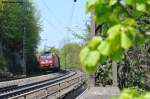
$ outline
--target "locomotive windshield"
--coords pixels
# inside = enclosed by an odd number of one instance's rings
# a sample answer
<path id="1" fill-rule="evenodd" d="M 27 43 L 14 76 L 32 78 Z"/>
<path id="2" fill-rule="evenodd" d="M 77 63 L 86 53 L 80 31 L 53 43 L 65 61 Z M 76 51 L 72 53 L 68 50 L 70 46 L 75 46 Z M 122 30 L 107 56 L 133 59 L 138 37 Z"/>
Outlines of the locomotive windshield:
<path id="1" fill-rule="evenodd" d="M 48 60 L 52 58 L 52 55 L 50 54 L 45 54 L 41 56 L 41 60 L 46 61 L 44 60 Z"/>

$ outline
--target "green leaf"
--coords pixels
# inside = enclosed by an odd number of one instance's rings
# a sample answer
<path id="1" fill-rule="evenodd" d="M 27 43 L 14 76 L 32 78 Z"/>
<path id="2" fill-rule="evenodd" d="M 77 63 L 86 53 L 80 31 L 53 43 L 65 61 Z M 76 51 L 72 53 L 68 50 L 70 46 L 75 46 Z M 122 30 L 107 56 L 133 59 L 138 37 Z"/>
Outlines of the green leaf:
<path id="1" fill-rule="evenodd" d="M 83 69 L 84 71 L 90 73 L 94 73 L 96 71 L 97 67 L 95 66 L 84 66 Z"/>
<path id="2" fill-rule="evenodd" d="M 147 4 L 149 4 L 150 6 L 150 0 L 147 0 Z"/>
<path id="3" fill-rule="evenodd" d="M 150 99 L 150 92 L 147 92 L 144 97 L 144 99 Z"/>
<path id="4" fill-rule="evenodd" d="M 94 17 L 93 17 L 98 24 L 101 24 L 105 22 L 110 21 L 108 20 L 110 15 L 111 9 L 109 6 L 102 4 L 98 4 L 100 5 L 95 6 L 94 15 Z"/>
<path id="5" fill-rule="evenodd" d="M 135 4 L 134 3 L 134 0 L 125 0 L 126 4 L 131 5 Z"/>
<path id="6" fill-rule="evenodd" d="M 141 16 L 143 13 L 139 11 L 135 10 L 134 11 L 133 13 L 132 11 L 132 15 L 137 18 Z"/>
<path id="7" fill-rule="evenodd" d="M 142 80 L 141 78 L 140 83 L 145 84 L 145 80 L 143 78 Z"/>
<path id="8" fill-rule="evenodd" d="M 90 6 L 91 5 L 95 4 L 97 0 L 87 0 L 87 2 Z"/>
<path id="9" fill-rule="evenodd" d="M 133 99 L 133 98 L 130 94 L 124 93 L 123 92 L 119 98 L 120 99 Z"/>
<path id="10" fill-rule="evenodd" d="M 120 21 L 117 16 L 116 14 L 112 13 L 113 14 L 109 15 L 109 20 L 111 24 L 118 24 Z"/>
<path id="11" fill-rule="evenodd" d="M 93 8 L 96 3 L 97 0 L 87 0 L 87 5 L 86 12 L 88 12 Z"/>
<path id="12" fill-rule="evenodd" d="M 114 52 L 113 53 L 111 56 L 112 60 L 115 61 L 119 61 L 123 59 L 124 58 L 123 49 L 119 49 Z"/>
<path id="13" fill-rule="evenodd" d="M 113 51 L 119 49 L 121 46 L 121 34 L 117 35 L 116 36 L 114 39 L 113 38 L 111 44 L 112 42 L 112 49 Z"/>
<path id="14" fill-rule="evenodd" d="M 104 63 L 107 57 L 102 55 L 100 55 L 99 63 L 100 62 L 102 65 Z"/>
<path id="15" fill-rule="evenodd" d="M 119 32 L 122 26 L 120 25 L 122 24 L 118 24 L 116 25 L 111 27 L 108 31 L 109 34 L 116 32 Z"/>
<path id="16" fill-rule="evenodd" d="M 142 3 L 136 3 L 136 9 L 139 11 L 145 12 L 146 10 L 146 4 Z"/>
<path id="17" fill-rule="evenodd" d="M 121 47 L 127 50 L 128 49 L 132 46 L 132 40 L 128 37 L 126 33 L 122 32 L 124 33 L 121 33 Z"/>
<path id="18" fill-rule="evenodd" d="M 128 36 L 130 36 L 133 40 L 135 38 L 137 33 L 138 33 L 137 29 L 134 27 L 129 26 L 127 27 L 126 27 L 128 31 L 126 32 L 128 32 Z"/>
<path id="19" fill-rule="evenodd" d="M 109 38 L 112 39 L 113 39 L 120 33 L 121 29 L 122 26 L 119 24 L 117 25 L 116 25 L 112 27 L 108 30 Z"/>
<path id="20" fill-rule="evenodd" d="M 80 60 L 81 64 L 83 64 L 84 66 L 84 62 L 88 55 L 90 51 L 91 50 L 87 47 L 83 48 L 80 52 Z"/>
<path id="21" fill-rule="evenodd" d="M 98 50 L 101 54 L 105 56 L 109 56 L 112 52 L 111 45 L 111 41 L 107 40 L 103 41 L 98 47 Z"/>
<path id="22" fill-rule="evenodd" d="M 141 47 L 141 45 L 145 42 L 145 38 L 142 34 L 138 33 L 135 40 L 136 40 L 136 45 L 137 47 Z"/>
<path id="23" fill-rule="evenodd" d="M 131 88 L 132 89 L 125 89 L 123 90 L 119 99 L 138 99 L 140 95 L 139 96 L 139 92 L 135 89 Z"/>
<path id="24" fill-rule="evenodd" d="M 99 56 L 100 56 L 98 51 L 91 51 L 87 57 L 84 63 L 85 63 L 83 69 L 84 67 L 85 71 L 89 72 L 90 73 L 96 71 L 96 66 L 99 60 Z"/>
<path id="25" fill-rule="evenodd" d="M 111 6 L 116 4 L 118 0 L 110 0 L 109 3 L 110 7 Z"/>
<path id="26" fill-rule="evenodd" d="M 98 51 L 91 51 L 87 57 L 85 61 L 85 65 L 91 67 L 95 67 L 97 65 L 99 58 L 100 55 Z"/>
<path id="27" fill-rule="evenodd" d="M 127 18 L 121 23 L 124 25 L 134 26 L 135 24 L 135 20 L 131 18 Z"/>
<path id="28" fill-rule="evenodd" d="M 93 50 L 94 49 L 96 49 L 98 45 L 99 45 L 102 40 L 103 39 L 97 36 L 93 38 L 91 38 L 93 39 L 89 42 L 88 47 Z"/>

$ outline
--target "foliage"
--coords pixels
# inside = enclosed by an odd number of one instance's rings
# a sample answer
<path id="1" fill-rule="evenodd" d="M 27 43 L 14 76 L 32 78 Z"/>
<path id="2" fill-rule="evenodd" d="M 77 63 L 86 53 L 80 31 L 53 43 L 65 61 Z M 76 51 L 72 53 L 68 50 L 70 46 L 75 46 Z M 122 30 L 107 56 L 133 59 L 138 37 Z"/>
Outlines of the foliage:
<path id="1" fill-rule="evenodd" d="M 111 64 L 107 64 L 112 61 L 108 60 L 108 62 L 106 62 L 102 65 L 98 66 L 96 71 L 95 74 L 95 85 L 97 86 L 101 86 L 112 85 L 112 70 L 111 72 L 112 68 Z"/>
<path id="2" fill-rule="evenodd" d="M 68 43 L 66 44 L 61 48 L 59 53 L 61 65 L 62 67 L 63 68 L 74 69 L 72 68 L 76 69 L 80 69 L 80 71 L 82 67 L 81 66 L 79 59 L 79 55 L 81 48 L 81 46 L 79 44 L 75 43 Z"/>
<path id="3" fill-rule="evenodd" d="M 40 26 L 40 25 L 38 21 L 38 17 L 36 16 L 37 14 L 32 2 L 28 0 L 25 1 L 27 2 L 22 3 L 9 3 L 10 0 L 6 3 L 2 3 L 2 0 L 0 0 L 0 38 L 0 42 L 2 42 L 2 50 L 5 57 L 7 57 L 6 59 L 6 63 L 8 63 L 8 66 L 12 66 L 10 69 L 15 67 L 18 68 L 17 66 L 21 67 L 22 63 L 21 64 L 22 59 L 23 49 L 23 38 L 27 38 L 25 40 L 26 57 L 27 71 L 29 65 L 29 68 L 33 66 L 31 65 L 34 65 L 34 52 L 36 50 L 39 38 Z M 12 0 L 15 2 L 15 1 L 17 2 L 19 0 Z M 12 56 L 10 57 L 8 59 L 8 56 Z M 27 5 L 26 7 L 25 9 L 25 5 Z M 24 34 L 24 30 L 25 28 L 25 32 Z M 10 60 L 9 62 L 7 61 Z M 33 64 L 31 64 L 32 62 Z M 15 71 L 14 72 L 15 74 Z"/>
<path id="4" fill-rule="evenodd" d="M 50 48 L 50 52 L 55 53 L 59 55 L 60 54 L 60 50 L 58 48 L 52 47 Z"/>
<path id="5" fill-rule="evenodd" d="M 93 68 L 97 68 L 95 66 L 99 63 L 101 63 L 109 57 L 114 61 L 118 62 L 124 58 L 124 52 L 125 52 L 134 45 L 140 46 L 146 39 L 149 36 L 146 36 L 146 33 L 141 31 L 141 27 L 139 27 L 137 23 L 138 23 L 137 19 L 141 16 L 147 14 L 145 15 L 149 15 L 150 8 L 150 4 L 149 0 L 140 0 L 142 1 L 134 0 L 87 0 L 87 12 L 94 11 L 94 15 L 93 18 L 94 18 L 97 24 L 99 24 L 103 25 L 102 30 L 102 32 L 106 34 L 106 37 L 104 37 L 97 42 L 97 38 L 99 37 L 94 37 L 85 48 L 83 48 L 80 54 L 80 56 L 81 62 L 88 71 L 93 70 L 96 70 Z M 96 60 L 94 62 L 92 61 L 86 63 L 88 59 L 92 60 Z M 91 43 L 94 47 L 90 47 Z M 90 57 L 88 58 L 84 58 L 83 60 L 83 57 Z M 93 57 L 94 54 L 97 57 Z M 93 54 L 92 56 L 91 53 Z M 89 69 L 90 66 L 90 70 Z"/>
<path id="6" fill-rule="evenodd" d="M 0 55 L 0 69 L 3 69 L 5 66 L 6 65 L 4 57 Z"/>
<path id="7" fill-rule="evenodd" d="M 88 42 L 90 39 L 90 26 L 87 22 L 86 24 L 86 30 L 84 34 L 82 35 L 77 33 L 73 33 L 73 36 L 77 38 L 78 39 L 82 40 L 83 42 L 83 44 L 89 43 Z"/>
<path id="8" fill-rule="evenodd" d="M 127 88 L 129 89 L 124 89 L 121 94 L 119 98 L 120 99 L 149 99 L 150 98 L 150 94 L 148 91 L 147 93 L 142 90 L 134 88 Z"/>
<path id="9" fill-rule="evenodd" d="M 117 64 L 119 65 L 118 68 L 118 77 L 119 87 L 122 88 L 127 87 L 131 87 L 136 86 L 143 89 L 148 90 L 150 89 L 150 86 L 149 85 L 150 81 L 148 76 L 150 72 L 148 71 L 150 71 L 149 64 L 150 52 L 148 50 L 150 49 L 150 45 L 149 43 L 145 43 L 142 47 L 142 48 L 138 49 L 140 48 L 133 47 L 125 54 L 125 58 L 120 62 Z"/>

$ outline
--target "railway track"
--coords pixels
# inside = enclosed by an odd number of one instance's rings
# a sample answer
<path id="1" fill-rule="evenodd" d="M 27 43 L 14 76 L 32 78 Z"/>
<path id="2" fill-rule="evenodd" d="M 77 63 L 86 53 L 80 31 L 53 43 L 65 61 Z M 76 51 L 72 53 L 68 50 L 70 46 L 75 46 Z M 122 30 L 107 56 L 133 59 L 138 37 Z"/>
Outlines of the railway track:
<path id="1" fill-rule="evenodd" d="M 8 81 L 13 80 L 26 78 L 26 76 L 24 75 L 12 77 L 1 77 L 1 74 L 0 76 L 0 82 Z"/>
<path id="2" fill-rule="evenodd" d="M 78 73 L 76 72 L 69 72 L 61 76 L 56 78 L 50 79 L 43 81 L 30 84 L 26 85 L 13 87 L 7 90 L 8 89 L 1 91 L 0 95 L 0 99 L 9 99 L 7 98 L 14 99 L 36 99 L 34 98 L 38 99 L 42 99 L 39 97 L 46 96 L 44 95 L 50 93 L 54 91 L 55 92 L 60 92 L 60 88 L 62 90 L 61 88 L 63 83 L 63 87 L 65 88 L 69 88 L 67 87 L 71 86 L 76 83 L 80 81 L 79 80 L 81 81 L 81 74 L 79 77 L 79 75 L 77 76 Z M 37 94 L 35 96 L 35 93 L 39 93 Z M 55 89 L 54 86 L 57 86 Z M 74 79 L 78 79 L 78 81 L 76 80 Z M 49 88 L 49 92 L 48 90 Z M 49 97 L 48 99 L 50 99 Z M 56 90 L 57 89 L 59 90 Z M 39 96 L 40 95 L 42 96 Z M 23 98 L 20 98 L 21 97 Z"/>
<path id="3" fill-rule="evenodd" d="M 6 87 L 0 88 L 0 95 L 4 93 L 6 93 L 11 92 L 11 91 L 20 89 L 31 86 L 42 83 L 49 81 L 51 81 L 62 77 L 70 73 L 68 72 L 65 73 L 59 76 L 48 79 L 42 81 L 30 83 L 26 85 L 20 85 L 22 86 L 14 85 Z M 0 99 L 1 99 L 1 98 L 0 97 Z"/>
<path id="4" fill-rule="evenodd" d="M 8 90 L 12 88 L 13 87 L 27 85 L 33 83 L 39 82 L 49 79 L 58 77 L 65 74 L 66 72 L 67 74 L 67 71 L 61 70 L 60 72 L 52 73 L 47 73 L 43 75 L 44 74 L 40 75 L 27 77 L 21 79 L 17 79 L 13 80 L 0 82 L 0 91 Z"/>

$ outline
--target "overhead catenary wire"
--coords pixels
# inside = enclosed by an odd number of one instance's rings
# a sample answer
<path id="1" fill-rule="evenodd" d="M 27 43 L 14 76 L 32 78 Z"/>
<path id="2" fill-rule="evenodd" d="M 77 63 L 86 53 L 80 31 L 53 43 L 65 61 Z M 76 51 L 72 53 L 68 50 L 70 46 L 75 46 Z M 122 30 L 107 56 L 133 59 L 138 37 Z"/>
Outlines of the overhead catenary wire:
<path id="1" fill-rule="evenodd" d="M 44 0 L 43 0 L 43 4 L 44 4 L 47 10 L 48 11 L 52 14 L 50 15 L 53 16 L 53 17 L 58 24 L 61 24 L 62 27 L 64 23 L 63 22 L 63 21 L 58 18 L 53 11 L 47 4 Z"/>
<path id="2" fill-rule="evenodd" d="M 51 26 L 53 27 L 53 30 L 58 31 L 56 32 L 61 33 L 61 31 L 59 27 L 61 26 L 55 26 L 57 25 L 53 24 L 54 23 L 47 18 L 43 18 L 44 21 L 45 19 L 45 23 L 46 22 Z M 49 11 L 44 3 L 42 3 L 45 8 L 45 10 L 46 8 L 48 12 Z M 50 16 L 51 16 L 49 13 L 47 14 Z M 43 0 L 43 1 L 44 1 L 45 0 Z"/>
<path id="3" fill-rule="evenodd" d="M 71 10 L 71 14 L 69 18 L 68 25 L 69 26 L 73 25 L 72 24 L 72 20 L 74 15 L 75 9 L 75 3 L 74 1 L 71 9 L 73 10 Z"/>
<path id="4" fill-rule="evenodd" d="M 70 32 L 68 28 L 71 28 L 68 26 L 72 26 L 72 20 L 74 15 L 75 7 L 75 2 L 73 2 L 72 9 L 71 10 L 71 14 L 69 18 L 67 28 L 66 26 L 67 32 L 67 37 L 65 38 L 66 40 L 65 41 L 67 41 L 68 44 L 70 41 L 69 36 L 69 32 Z M 68 49 L 66 50 L 64 55 L 66 56 L 64 56 L 65 58 L 65 71 L 66 69 L 67 64 L 68 66 L 67 61 L 67 53 L 66 52 L 68 52 Z M 67 42 L 65 42 L 65 43 L 66 43 Z"/>
<path id="5" fill-rule="evenodd" d="M 71 13 L 69 18 L 67 28 L 66 26 L 67 32 L 67 37 L 66 37 L 69 43 L 70 40 L 69 37 L 70 30 L 69 32 L 70 27 L 71 29 L 72 23 L 72 22 L 75 10 L 75 2 L 73 2 L 71 9 Z"/>
<path id="6" fill-rule="evenodd" d="M 62 28 L 63 26 L 63 22 L 58 19 L 54 13 L 50 8 L 51 7 L 48 7 L 47 3 L 43 0 L 43 2 L 42 2 L 47 11 L 52 13 L 53 14 L 48 13 L 49 16 L 53 16 L 54 17 L 56 22 L 60 25 L 60 23 Z M 76 0 L 75 0 L 72 5 L 71 12 L 71 14 L 69 18 L 67 27 L 65 28 L 70 28 L 71 24 L 72 26 L 72 21 L 74 14 L 75 8 L 75 4 Z M 61 32 L 58 27 L 59 27 L 61 26 L 57 26 L 54 24 L 48 19 L 46 19 L 48 24 L 49 22 L 51 26 L 55 28 L 55 30 L 59 30 L 60 34 Z M 69 34 L 68 36 L 69 33 L 67 33 L 67 38 L 69 38 Z"/>
<path id="7" fill-rule="evenodd" d="M 51 21 L 46 18 L 43 18 L 43 21 L 44 19 L 46 23 L 51 26 L 53 30 L 59 32 L 57 33 L 61 33 L 61 30 L 54 25 Z"/>
<path id="8" fill-rule="evenodd" d="M 52 22 L 45 18 L 42 20 L 46 20 L 44 21 L 48 23 L 47 24 L 54 30 L 54 32 L 60 33 L 62 32 L 58 29 L 56 28 L 58 27 L 54 27 L 56 26 L 52 23 L 50 23 Z M 44 44 L 44 49 L 48 48 L 47 47 L 47 43 Z M 49 39 L 46 39 L 46 43 L 47 41 Z M 45 39 L 45 38 L 44 37 L 44 39 Z M 42 39 L 41 38 L 41 40 L 42 40 Z"/>
<path id="9" fill-rule="evenodd" d="M 43 20 L 42 21 L 46 22 L 50 27 L 52 29 L 53 29 L 54 32 L 58 33 L 62 33 L 61 29 L 57 26 L 54 24 L 53 23 L 49 18 L 45 17 L 41 19 Z M 42 3 L 46 10 L 45 11 L 49 11 L 44 3 Z M 44 47 L 46 48 L 46 43 Z M 51 16 L 49 13 L 46 15 L 50 15 Z M 47 13 L 48 12 L 46 12 L 46 13 Z"/>

